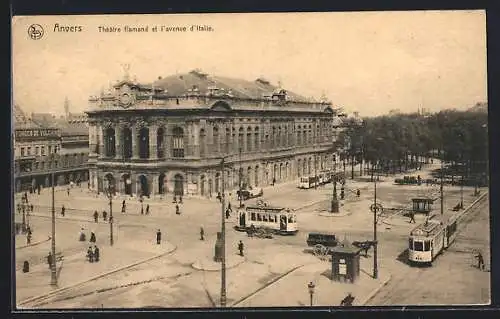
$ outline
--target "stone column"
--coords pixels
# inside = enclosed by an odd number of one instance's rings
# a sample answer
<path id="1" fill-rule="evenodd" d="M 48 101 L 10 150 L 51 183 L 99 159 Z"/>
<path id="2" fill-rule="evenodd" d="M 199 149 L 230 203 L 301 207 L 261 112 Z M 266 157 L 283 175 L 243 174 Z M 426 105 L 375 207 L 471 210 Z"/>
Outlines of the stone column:
<path id="1" fill-rule="evenodd" d="M 158 125 L 156 124 L 152 124 L 149 128 L 149 158 L 155 160 L 158 158 L 157 155 L 157 137 Z"/>
<path id="2" fill-rule="evenodd" d="M 122 143 L 123 137 L 123 129 L 121 126 L 117 125 L 114 127 L 115 133 L 115 158 L 118 159 L 122 159 L 123 155 L 123 147 Z"/>
<path id="3" fill-rule="evenodd" d="M 135 159 L 139 158 L 139 140 L 138 131 L 139 131 L 136 125 L 132 125 L 131 127 L 132 147 L 132 158 Z"/>
<path id="4" fill-rule="evenodd" d="M 159 192 L 159 175 L 155 174 L 156 175 L 150 175 L 152 179 L 151 196 L 154 196 L 158 194 Z"/>

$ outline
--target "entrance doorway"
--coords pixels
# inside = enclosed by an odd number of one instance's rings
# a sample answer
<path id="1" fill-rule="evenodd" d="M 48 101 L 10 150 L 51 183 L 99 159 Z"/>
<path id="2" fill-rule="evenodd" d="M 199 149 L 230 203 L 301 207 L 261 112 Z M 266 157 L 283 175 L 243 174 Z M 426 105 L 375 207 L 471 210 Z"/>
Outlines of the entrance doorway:
<path id="1" fill-rule="evenodd" d="M 139 195 L 145 196 L 149 196 L 150 194 L 148 182 L 147 177 L 143 175 L 140 175 L 139 177 L 140 191 Z"/>
<path id="2" fill-rule="evenodd" d="M 184 194 L 184 177 L 180 174 L 176 174 L 174 177 L 174 195 L 179 196 L 183 196 Z"/>

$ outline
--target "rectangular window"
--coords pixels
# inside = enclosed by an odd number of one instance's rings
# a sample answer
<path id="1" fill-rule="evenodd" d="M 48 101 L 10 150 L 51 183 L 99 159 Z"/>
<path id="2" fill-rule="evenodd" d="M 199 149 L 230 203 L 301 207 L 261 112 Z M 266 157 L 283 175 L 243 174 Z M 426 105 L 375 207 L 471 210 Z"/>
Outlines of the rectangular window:
<path id="1" fill-rule="evenodd" d="M 51 154 L 52 152 L 52 146 L 48 146 L 48 154 Z"/>
<path id="2" fill-rule="evenodd" d="M 30 156 L 31 154 L 31 147 L 28 147 L 27 150 L 27 155 Z"/>
<path id="3" fill-rule="evenodd" d="M 174 137 L 173 140 L 173 157 L 182 158 L 184 157 L 184 138 L 182 137 Z"/>
<path id="4" fill-rule="evenodd" d="M 25 148 L 23 147 L 21 147 L 21 155 L 22 157 L 25 156 Z"/>
<path id="5" fill-rule="evenodd" d="M 424 251 L 430 251 L 430 241 L 425 241 L 424 244 Z"/>
<path id="6" fill-rule="evenodd" d="M 415 241 L 414 244 L 414 250 L 417 251 L 423 251 L 423 242 L 419 241 Z"/>
<path id="7" fill-rule="evenodd" d="M 43 145 L 41 148 L 41 156 L 45 156 L 45 148 Z"/>
<path id="8" fill-rule="evenodd" d="M 36 147 L 35 148 L 35 155 L 38 156 L 40 155 L 40 151 L 38 146 Z"/>
<path id="9" fill-rule="evenodd" d="M 254 221 L 256 220 L 256 214 L 255 213 L 251 213 L 251 220 Z"/>
<path id="10" fill-rule="evenodd" d="M 262 221 L 262 218 L 260 214 L 258 212 L 257 214 L 257 221 Z"/>

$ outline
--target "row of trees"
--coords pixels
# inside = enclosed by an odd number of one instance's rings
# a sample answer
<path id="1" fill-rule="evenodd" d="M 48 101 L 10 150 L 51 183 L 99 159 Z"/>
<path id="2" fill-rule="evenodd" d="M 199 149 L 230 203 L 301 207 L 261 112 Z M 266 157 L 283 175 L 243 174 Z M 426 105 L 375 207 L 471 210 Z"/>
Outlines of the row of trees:
<path id="1" fill-rule="evenodd" d="M 362 124 L 353 119 L 347 119 L 345 123 L 346 129 L 340 134 L 337 143 L 343 149 L 342 156 L 353 165 L 362 161 L 369 165 L 373 176 L 373 168 L 379 168 L 387 173 L 406 170 L 410 168 L 417 168 L 433 157 L 441 158 L 453 168 L 460 167 L 460 174 L 467 178 L 487 174 L 488 152 L 488 138 L 487 127 L 488 117 L 486 112 L 447 110 L 425 116 L 418 114 L 409 114 L 387 115 L 369 118 L 364 118 Z"/>

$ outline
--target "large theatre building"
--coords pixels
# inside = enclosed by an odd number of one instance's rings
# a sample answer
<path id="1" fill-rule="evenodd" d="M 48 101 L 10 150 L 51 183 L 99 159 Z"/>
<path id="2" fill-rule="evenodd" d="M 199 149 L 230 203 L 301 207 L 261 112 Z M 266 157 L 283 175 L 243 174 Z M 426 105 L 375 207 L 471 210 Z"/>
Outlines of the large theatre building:
<path id="1" fill-rule="evenodd" d="M 326 101 L 313 101 L 272 85 L 264 79 L 250 81 L 207 75 L 198 70 L 161 78 L 151 84 L 138 84 L 127 77 L 113 86 L 109 92 L 89 98 L 90 108 L 88 112 L 90 153 L 89 158 L 90 188 L 98 192 L 107 192 L 110 188 L 114 192 L 133 196 L 189 195 L 214 196 L 221 191 L 222 173 L 226 191 L 239 188 L 240 179 L 243 187 L 257 187 L 295 180 L 301 176 L 332 168 L 334 159 L 332 145 L 332 120 L 335 115 L 331 104 Z M 225 162 L 223 171 L 221 164 L 223 157 Z"/>

